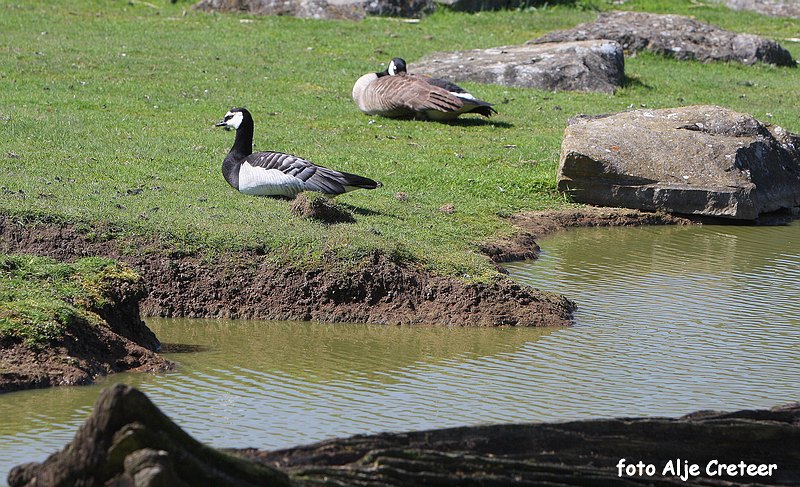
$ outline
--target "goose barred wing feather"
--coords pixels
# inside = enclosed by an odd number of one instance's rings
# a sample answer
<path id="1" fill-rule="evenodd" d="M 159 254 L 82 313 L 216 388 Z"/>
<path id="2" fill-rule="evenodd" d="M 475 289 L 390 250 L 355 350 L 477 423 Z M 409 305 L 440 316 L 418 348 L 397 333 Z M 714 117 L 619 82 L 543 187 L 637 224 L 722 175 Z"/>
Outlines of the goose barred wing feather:
<path id="1" fill-rule="evenodd" d="M 406 109 L 415 112 L 423 112 L 427 110 L 436 110 L 444 112 L 452 112 L 459 111 L 463 106 L 463 101 L 442 88 L 429 84 L 423 80 L 409 76 L 386 76 L 376 79 L 372 84 L 370 93 L 373 99 L 373 104 L 384 111 L 389 112 L 400 109 Z"/>
<path id="2" fill-rule="evenodd" d="M 453 94 L 465 94 L 470 95 L 467 91 L 458 85 L 454 83 L 444 79 L 439 78 L 435 78 L 425 75 L 412 75 L 414 76 L 418 76 L 429 84 L 435 86 L 442 88 Z"/>
<path id="3" fill-rule="evenodd" d="M 246 161 L 252 166 L 262 168 L 267 170 L 274 169 L 280 171 L 285 174 L 306 181 L 314 174 L 319 167 L 307 160 L 290 154 L 270 151 L 254 153 L 247 157 Z"/>
<path id="4" fill-rule="evenodd" d="M 313 191 L 331 195 L 338 195 L 357 188 L 372 189 L 382 186 L 379 182 L 361 176 L 333 170 L 325 167 L 316 165 L 310 161 L 290 154 L 275 152 L 260 152 L 249 155 L 246 160 L 252 167 L 261 169 L 267 173 L 281 174 L 281 177 L 273 177 L 273 184 L 281 187 L 280 195 L 293 196 L 302 191 Z"/>

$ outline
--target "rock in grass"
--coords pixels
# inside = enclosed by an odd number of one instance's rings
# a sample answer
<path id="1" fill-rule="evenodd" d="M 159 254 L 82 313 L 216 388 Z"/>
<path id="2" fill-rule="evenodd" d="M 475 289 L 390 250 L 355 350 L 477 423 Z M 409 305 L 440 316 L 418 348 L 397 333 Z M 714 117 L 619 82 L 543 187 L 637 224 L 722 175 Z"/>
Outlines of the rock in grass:
<path id="1" fill-rule="evenodd" d="M 570 120 L 563 139 L 558 177 L 558 189 L 570 193 L 577 202 L 654 211 L 753 220 L 763 213 L 800 206 L 800 136 L 788 132 L 777 126 L 763 124 L 751 116 L 716 106 L 694 106 L 671 109 L 639 110 L 608 115 L 576 117 Z"/>
<path id="2" fill-rule="evenodd" d="M 328 19 L 339 19 L 360 20 L 364 18 L 365 14 L 363 6 L 360 2 L 352 2 L 330 3 L 325 0 L 307 0 L 285 1 L 263 0 L 200 0 L 193 8 L 208 11 L 222 11 L 245 12 L 261 15 L 285 15 L 303 18 Z"/>
<path id="3" fill-rule="evenodd" d="M 530 42 L 535 44 L 557 42 L 568 42 L 601 39 L 615 40 L 630 54 L 646 50 L 670 56 L 682 60 L 695 59 L 703 62 L 716 61 L 737 61 L 748 65 L 760 62 L 784 66 L 795 66 L 796 64 L 790 53 L 776 42 L 755 35 L 732 32 L 699 22 L 691 18 L 677 15 L 665 15 L 640 12 L 610 12 L 601 14 L 595 21 L 578 25 L 571 29 L 551 32 Z"/>
<path id="4" fill-rule="evenodd" d="M 362 20 L 366 15 L 393 16 L 417 18 L 436 9 L 434 0 L 258 0 L 201 0 L 195 5 L 196 9 L 211 11 L 244 11 L 255 14 L 266 15 L 287 15 L 304 18 Z"/>
<path id="5" fill-rule="evenodd" d="M 536 0 L 532 1 L 528 0 L 437 0 L 438 4 L 444 5 L 451 10 L 467 12 L 493 11 L 509 9 L 513 9 L 544 5 L 547 2 L 540 0 Z"/>
<path id="6" fill-rule="evenodd" d="M 615 41 L 593 40 L 588 41 L 557 43 L 537 45 L 521 45 L 451 52 L 436 52 L 414 63 L 413 72 L 457 82 L 469 81 L 552 91 L 573 91 L 614 93 L 624 82 L 624 61 L 622 48 Z"/>
<path id="7" fill-rule="evenodd" d="M 292 213 L 297 216 L 320 221 L 327 224 L 346 223 L 353 223 L 355 220 L 351 213 L 337 204 L 331 199 L 319 194 L 300 193 L 294 200 L 291 207 Z"/>

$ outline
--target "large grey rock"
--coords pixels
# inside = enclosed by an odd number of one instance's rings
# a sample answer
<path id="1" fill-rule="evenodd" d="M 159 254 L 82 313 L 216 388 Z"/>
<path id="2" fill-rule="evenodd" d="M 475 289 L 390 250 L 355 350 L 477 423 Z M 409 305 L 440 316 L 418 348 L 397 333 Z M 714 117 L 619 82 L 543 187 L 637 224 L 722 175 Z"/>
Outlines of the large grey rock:
<path id="1" fill-rule="evenodd" d="M 715 0 L 735 10 L 746 10 L 755 12 L 764 15 L 779 17 L 783 17 L 800 18 L 800 1 L 796 0 Z"/>
<path id="2" fill-rule="evenodd" d="M 763 213 L 800 206 L 800 136 L 789 133 L 777 126 L 763 124 L 749 115 L 714 106 L 693 106 L 680 108 L 655 110 L 639 110 L 595 117 L 580 116 L 570 120 L 565 132 L 558 172 L 558 188 L 571 194 L 576 201 L 602 206 L 613 206 L 653 211 L 658 210 L 676 213 L 753 220 Z"/>
<path id="3" fill-rule="evenodd" d="M 434 11 L 436 7 L 434 0 L 365 0 L 363 4 L 366 14 L 370 15 L 412 18 L 419 18 Z M 334 1 L 343 1 L 341 0 L 331 0 Z"/>
<path id="4" fill-rule="evenodd" d="M 414 63 L 412 71 L 457 82 L 469 81 L 546 90 L 571 91 L 595 91 L 612 93 L 624 82 L 624 59 L 621 47 L 614 41 L 595 40 L 589 41 L 532 45 L 505 46 L 494 48 L 452 52 L 435 52 Z"/>
<path id="5" fill-rule="evenodd" d="M 435 6 L 434 0 L 201 0 L 193 7 L 201 10 L 212 11 L 240 11 L 263 15 L 287 15 L 304 18 L 327 19 L 344 19 L 359 20 L 368 15 L 399 16 L 404 17 L 419 17 L 434 10 Z"/>
<path id="6" fill-rule="evenodd" d="M 635 53 L 642 50 L 647 50 L 681 59 L 694 59 L 705 62 L 712 61 L 736 61 L 746 64 L 761 62 L 786 66 L 795 66 L 795 62 L 790 53 L 776 42 L 758 36 L 727 31 L 683 16 L 654 14 L 641 12 L 611 12 L 601 14 L 595 21 L 578 25 L 572 29 L 552 32 L 529 42 L 534 43 L 562 42 L 595 39 L 613 39 L 620 43 L 627 53 Z"/>

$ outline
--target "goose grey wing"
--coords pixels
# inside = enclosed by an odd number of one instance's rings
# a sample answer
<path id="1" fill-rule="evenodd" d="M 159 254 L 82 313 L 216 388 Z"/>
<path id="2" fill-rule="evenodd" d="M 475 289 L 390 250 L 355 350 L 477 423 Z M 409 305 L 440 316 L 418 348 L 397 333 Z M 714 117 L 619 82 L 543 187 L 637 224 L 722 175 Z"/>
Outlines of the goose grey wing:
<path id="1" fill-rule="evenodd" d="M 360 176 L 333 170 L 313 163 L 305 159 L 290 154 L 274 152 L 261 152 L 250 155 L 246 161 L 255 167 L 267 170 L 278 171 L 286 177 L 286 185 L 290 186 L 294 195 L 302 191 L 313 191 L 331 195 L 338 195 L 356 188 L 373 189 L 381 185 L 377 182 Z"/>
<path id="2" fill-rule="evenodd" d="M 463 106 L 463 101 L 442 88 L 429 84 L 423 80 L 411 76 L 399 75 L 397 76 L 385 76 L 377 79 L 371 84 L 376 101 L 386 111 L 403 108 L 418 112 L 423 112 L 427 110 L 436 110 L 446 112 L 459 111 Z"/>
<path id="3" fill-rule="evenodd" d="M 260 152 L 249 155 L 246 160 L 251 166 L 265 169 L 266 170 L 276 170 L 305 182 L 315 174 L 319 167 L 310 161 L 290 154 L 277 152 Z"/>
<path id="4" fill-rule="evenodd" d="M 262 196 L 276 196 L 293 197 L 306 189 L 306 181 L 316 173 L 317 167 L 311 162 L 296 156 L 289 154 L 274 152 L 258 152 L 250 155 L 243 161 L 238 174 L 238 187 L 239 191 L 246 194 Z"/>
<path id="5" fill-rule="evenodd" d="M 435 78 L 425 75 L 419 75 L 415 74 L 414 76 L 421 78 L 429 84 L 442 88 L 452 93 L 457 94 L 462 94 L 471 95 L 467 91 L 458 85 L 450 81 L 443 79 L 439 78 Z"/>

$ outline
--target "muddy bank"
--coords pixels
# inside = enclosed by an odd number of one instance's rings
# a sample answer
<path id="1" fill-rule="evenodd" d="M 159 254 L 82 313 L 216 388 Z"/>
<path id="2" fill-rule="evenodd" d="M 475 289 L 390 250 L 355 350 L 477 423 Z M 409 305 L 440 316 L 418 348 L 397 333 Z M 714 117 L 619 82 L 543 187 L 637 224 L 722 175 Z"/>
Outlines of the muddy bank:
<path id="1" fill-rule="evenodd" d="M 7 217 L 0 217 L 0 252 L 36 254 L 67 261 L 84 256 L 97 255 L 115 258 L 131 265 L 144 277 L 150 291 L 140 304 L 144 316 L 300 320 L 317 320 L 327 322 L 364 322 L 384 324 L 428 324 L 486 326 L 556 326 L 569 324 L 576 305 L 565 297 L 521 286 L 508 279 L 498 279 L 489 283 L 466 283 L 459 279 L 435 275 L 411 263 L 397 263 L 378 253 L 349 269 L 341 269 L 336 261 L 324 262 L 321 268 L 310 270 L 275 266 L 264 256 L 249 251 L 206 258 L 201 255 L 180 255 L 152 240 L 124 244 L 139 249 L 135 255 L 123 252 L 119 242 L 87 237 L 97 233 L 87 233 L 67 224 L 26 224 Z M 495 263 L 537 257 L 539 249 L 535 239 L 554 231 L 577 226 L 623 226 L 689 223 L 687 219 L 668 215 L 607 208 L 583 208 L 571 210 L 519 214 L 510 219 L 519 230 L 511 237 L 488 242 L 480 250 Z"/>
<path id="2" fill-rule="evenodd" d="M 98 241 L 68 224 L 26 224 L 7 217 L 0 219 L 0 252 L 43 255 L 67 261 L 83 256 L 94 255 L 109 257 L 128 263 L 144 277 L 150 292 L 141 303 L 142 314 L 155 316 L 292 320 L 316 320 L 328 322 L 364 322 L 384 324 L 426 324 L 486 326 L 508 325 L 519 326 L 556 326 L 569 324 L 576 304 L 562 296 L 518 285 L 509 279 L 500 278 L 488 283 L 468 283 L 456 278 L 435 275 L 411 263 L 397 263 L 383 255 L 376 254 L 354 266 L 345 268 L 334 260 L 323 262 L 322 267 L 312 270 L 277 266 L 266 257 L 252 252 L 224 254 L 208 258 L 202 255 L 180 255 L 154 241 L 138 241 L 132 246 L 138 249 L 135 255 L 123 252 L 120 243 L 114 240 Z M 126 248 L 132 248 L 131 241 L 125 241 Z"/>
<path id="3" fill-rule="evenodd" d="M 600 419 L 559 423 L 488 425 L 412 432 L 354 436 L 278 451 L 213 449 L 195 440 L 165 415 L 140 391 L 119 383 L 103 391 L 86 423 L 80 427 L 71 443 L 41 463 L 30 463 L 14 467 L 7 478 L 10 486 L 104 485 L 173 486 L 204 485 L 344 486 L 473 485 L 549 485 L 556 486 L 629 485 L 800 485 L 800 449 L 785 447 L 800 442 L 800 403 L 767 410 L 747 410 L 728 413 L 704 411 L 677 418 Z M 642 471 L 619 472 L 621 458 L 624 466 L 642 464 Z M 686 465 L 698 465 L 697 470 L 686 476 Z M 652 472 L 643 468 L 653 464 Z"/>
<path id="4" fill-rule="evenodd" d="M 65 385 L 89 384 L 97 377 L 117 372 L 134 370 L 151 372 L 168 370 L 174 365 L 156 353 L 160 346 L 159 341 L 140 318 L 139 303 L 146 293 L 144 282 L 121 279 L 111 279 L 98 290 L 97 305 L 73 303 L 84 310 L 69 319 L 63 333 L 59 338 L 43 343 L 28 344 L 12 337 L 0 338 L 0 393 L 26 389 Z"/>
<path id="5" fill-rule="evenodd" d="M 109 256 L 129 264 L 142 276 L 144 284 L 117 283 L 103 308 L 95 310 L 109 326 L 93 330 L 84 323 L 71 323 L 63 340 L 46 348 L 32 349 L 20 343 L 0 343 L 0 392 L 40 387 L 89 383 L 97 376 L 125 370 L 153 371 L 168 368 L 170 363 L 153 352 L 158 349 L 158 341 L 140 319 L 140 315 L 176 317 L 234 318 L 401 324 L 429 324 L 485 326 L 561 326 L 569 324 L 576 304 L 562 296 L 519 285 L 504 277 L 489 283 L 466 283 L 458 279 L 435 275 L 411 264 L 399 264 L 378 253 L 358 266 L 342 269 L 336 261 L 314 270 L 277 267 L 263 256 L 246 252 L 216 256 L 213 260 L 200 255 L 181 255 L 153 240 L 134 243 L 95 237 L 103 232 L 80 230 L 69 224 L 26 223 L 4 216 L 0 220 L 0 252 L 33 254 L 70 262 L 85 256 Z M 535 239 L 554 231 L 574 226 L 625 225 L 684 223 L 681 219 L 664 215 L 643 214 L 631 210 L 589 209 L 575 211 L 532 213 L 512 217 L 519 230 L 513 237 L 485 245 L 481 250 L 496 262 L 536 257 L 539 249 Z M 139 249 L 135 255 L 122 251 L 121 244 Z"/>
<path id="6" fill-rule="evenodd" d="M 536 258 L 540 249 L 535 241 L 552 233 L 570 228 L 587 227 L 606 227 L 660 225 L 681 225 L 698 223 L 698 220 L 670 214 L 641 212 L 636 210 L 617 208 L 581 207 L 583 208 L 553 211 L 529 212 L 513 215 L 509 220 L 519 230 L 511 237 L 489 241 L 481 246 L 482 252 L 497 263 Z"/>

